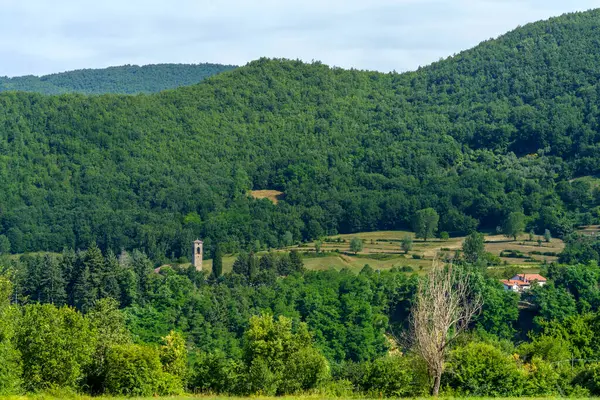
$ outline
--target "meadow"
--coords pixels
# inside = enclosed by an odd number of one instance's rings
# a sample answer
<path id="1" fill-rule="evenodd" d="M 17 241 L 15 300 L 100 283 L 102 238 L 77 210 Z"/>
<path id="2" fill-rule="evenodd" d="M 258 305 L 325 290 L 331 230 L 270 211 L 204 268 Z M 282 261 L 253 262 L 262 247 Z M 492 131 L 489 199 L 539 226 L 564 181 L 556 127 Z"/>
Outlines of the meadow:
<path id="1" fill-rule="evenodd" d="M 404 231 L 376 231 L 328 236 L 320 240 L 320 250 L 317 254 L 315 241 L 298 244 L 274 251 L 286 251 L 297 250 L 302 253 L 305 267 L 309 270 L 325 270 L 332 268 L 338 270 L 346 268 L 358 273 L 367 264 L 375 269 L 407 268 L 407 271 L 426 272 L 432 264 L 434 258 L 444 254 L 451 255 L 462 248 L 465 237 L 453 237 L 446 240 L 435 238 L 426 241 L 414 238 L 414 232 Z M 522 234 L 515 240 L 500 234 L 486 234 L 485 239 L 485 250 L 498 257 L 502 266 L 514 266 L 522 268 L 524 272 L 537 272 L 544 262 L 550 263 L 558 260 L 558 255 L 563 251 L 565 244 L 561 239 L 553 238 L 547 243 L 535 234 L 531 241 L 529 234 Z M 226 255 L 223 259 L 223 272 L 230 272 L 237 255 Z M 350 242 L 354 237 L 363 240 L 363 249 L 355 254 L 350 249 Z M 413 245 L 411 251 L 405 252 L 401 249 L 401 240 L 407 236 L 413 237 Z M 585 235 L 597 235 L 600 226 L 587 226 L 578 230 Z M 203 263 L 207 269 L 211 270 L 212 260 L 207 260 Z M 265 250 L 256 254 L 264 254 Z"/>

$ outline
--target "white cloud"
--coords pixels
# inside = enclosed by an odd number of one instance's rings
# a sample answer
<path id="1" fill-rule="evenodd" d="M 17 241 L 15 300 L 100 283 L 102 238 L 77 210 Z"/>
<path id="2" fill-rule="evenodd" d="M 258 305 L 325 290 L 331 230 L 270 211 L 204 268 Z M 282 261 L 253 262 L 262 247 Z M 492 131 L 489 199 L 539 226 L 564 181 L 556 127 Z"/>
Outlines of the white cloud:
<path id="1" fill-rule="evenodd" d="M 261 56 L 323 61 L 329 65 L 386 71 L 393 70 L 410 70 L 471 47 L 482 41 L 499 35 L 520 25 L 571 11 L 600 7 L 600 0 L 432 0 L 169 0 L 108 0 L 98 1 L 55 0 L 51 2 L 42 0 L 0 0 L 0 75 L 42 74 L 80 68 L 103 67 L 111 65 L 174 62 L 216 62 L 242 65 Z"/>

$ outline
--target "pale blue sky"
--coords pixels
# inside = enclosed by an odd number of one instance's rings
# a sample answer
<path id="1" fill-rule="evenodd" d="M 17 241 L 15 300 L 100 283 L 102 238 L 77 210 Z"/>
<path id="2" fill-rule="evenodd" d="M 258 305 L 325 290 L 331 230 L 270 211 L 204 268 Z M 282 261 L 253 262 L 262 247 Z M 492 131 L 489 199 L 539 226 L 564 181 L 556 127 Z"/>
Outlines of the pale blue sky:
<path id="1" fill-rule="evenodd" d="M 414 69 L 473 46 L 482 41 L 499 35 L 520 25 L 568 12 L 600 7 L 600 0 L 293 0 L 56 0 L 0 0 L 0 76 L 37 75 L 82 68 L 94 68 L 127 64 L 216 62 L 242 65 L 261 56 L 323 61 L 327 64 L 343 67 L 384 71 L 402 71 Z"/>

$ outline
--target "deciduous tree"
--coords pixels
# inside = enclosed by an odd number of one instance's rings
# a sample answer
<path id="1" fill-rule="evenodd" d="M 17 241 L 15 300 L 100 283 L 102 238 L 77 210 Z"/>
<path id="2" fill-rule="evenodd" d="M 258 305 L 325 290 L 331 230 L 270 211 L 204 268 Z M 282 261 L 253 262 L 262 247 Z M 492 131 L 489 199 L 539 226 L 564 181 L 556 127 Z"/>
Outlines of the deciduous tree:
<path id="1" fill-rule="evenodd" d="M 426 242 L 428 238 L 434 237 L 435 233 L 438 228 L 439 216 L 437 212 L 432 208 L 428 208 L 417 211 L 413 219 L 413 228 L 417 238 L 423 238 Z"/>
<path id="2" fill-rule="evenodd" d="M 513 237 L 514 240 L 517 240 L 518 236 L 524 231 L 525 227 L 525 215 L 520 212 L 513 212 L 509 214 L 504 223 L 503 230 L 504 234 L 508 237 Z"/>
<path id="3" fill-rule="evenodd" d="M 470 263 L 475 263 L 482 258 L 485 252 L 485 243 L 484 235 L 477 232 L 474 232 L 467 236 L 464 242 L 462 247 L 465 260 Z"/>
<path id="4" fill-rule="evenodd" d="M 405 235 L 402 240 L 401 245 L 402 250 L 406 253 L 407 255 L 408 251 L 412 250 L 413 244 L 413 240 L 411 236 L 409 235 Z"/>
<path id="5" fill-rule="evenodd" d="M 350 251 L 354 252 L 356 254 L 361 251 L 363 250 L 363 241 L 359 238 L 353 238 L 350 243 Z"/>
<path id="6" fill-rule="evenodd" d="M 473 293 L 471 289 L 471 277 L 469 273 L 451 264 L 443 265 L 436 261 L 425 279 L 420 281 L 417 291 L 411 317 L 411 335 L 415 350 L 426 362 L 430 376 L 433 382 L 431 393 L 436 397 L 439 393 L 442 373 L 443 373 L 449 345 L 458 337 L 468 329 L 471 322 L 481 309 L 482 303 L 481 297 Z"/>

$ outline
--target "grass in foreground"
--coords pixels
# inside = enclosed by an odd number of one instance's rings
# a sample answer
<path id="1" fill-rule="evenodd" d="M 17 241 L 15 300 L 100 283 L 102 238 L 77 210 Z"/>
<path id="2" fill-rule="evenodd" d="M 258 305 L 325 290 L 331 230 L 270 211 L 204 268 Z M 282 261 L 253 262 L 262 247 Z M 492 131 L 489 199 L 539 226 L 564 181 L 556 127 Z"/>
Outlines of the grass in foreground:
<path id="1" fill-rule="evenodd" d="M 242 397 L 213 396 L 205 395 L 187 395 L 175 396 L 153 397 L 106 397 L 108 396 L 95 397 L 80 395 L 67 394 L 63 395 L 57 394 L 34 394 L 36 395 L 18 396 L 0 396 L 0 399 L 5 400 L 61 400 L 65 399 L 76 400 L 190 400 L 194 399 L 201 400 L 293 400 L 343 400 L 343 397 L 334 397 L 318 395 L 285 396 L 281 397 L 266 397 L 262 396 Z M 446 397 L 440 396 L 439 400 L 452 399 L 479 400 L 498 400 L 511 399 L 534 400 L 547 400 L 557 397 L 538 397 L 534 398 L 528 397 L 510 397 L 506 398 L 500 397 Z M 414 400 L 429 400 L 434 399 L 431 397 L 422 397 L 418 398 L 411 398 Z M 357 396 L 351 399 L 371 400 L 370 398 Z M 570 400 L 591 399 L 590 397 L 583 398 L 569 397 Z"/>

